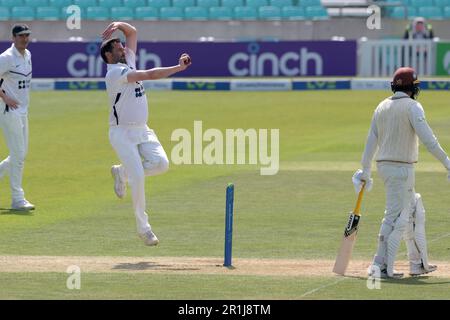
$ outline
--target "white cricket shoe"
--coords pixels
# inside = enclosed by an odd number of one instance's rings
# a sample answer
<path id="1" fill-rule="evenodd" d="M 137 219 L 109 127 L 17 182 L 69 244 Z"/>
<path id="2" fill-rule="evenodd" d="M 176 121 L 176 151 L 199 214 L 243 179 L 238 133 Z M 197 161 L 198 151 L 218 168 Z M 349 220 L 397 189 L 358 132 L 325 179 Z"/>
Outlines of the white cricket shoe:
<path id="1" fill-rule="evenodd" d="M 114 180 L 114 189 L 115 193 L 118 198 L 122 198 L 125 196 L 126 192 L 126 182 L 122 175 L 121 174 L 120 165 L 113 165 L 111 168 L 111 173 Z"/>
<path id="2" fill-rule="evenodd" d="M 381 269 L 380 268 L 380 267 L 376 265 L 373 265 L 368 268 L 368 276 L 371 277 L 383 279 L 399 279 L 403 278 L 404 274 L 395 270 L 393 270 L 393 272 L 392 276 L 389 275 L 386 268 L 385 267 Z"/>
<path id="3" fill-rule="evenodd" d="M 435 265 L 428 265 L 428 268 L 425 268 L 423 264 L 423 263 L 418 264 L 410 263 L 410 275 L 413 276 L 417 276 L 429 273 L 437 270 L 437 266 Z"/>
<path id="4" fill-rule="evenodd" d="M 12 206 L 12 210 L 23 211 L 27 211 L 34 210 L 35 208 L 35 206 L 25 199 L 17 201 L 13 201 Z"/>
<path id="5" fill-rule="evenodd" d="M 139 235 L 142 240 L 144 241 L 145 245 L 150 246 L 156 246 L 159 242 L 158 238 L 156 236 L 153 232 L 153 231 L 150 230 L 143 234 L 141 234 Z"/>

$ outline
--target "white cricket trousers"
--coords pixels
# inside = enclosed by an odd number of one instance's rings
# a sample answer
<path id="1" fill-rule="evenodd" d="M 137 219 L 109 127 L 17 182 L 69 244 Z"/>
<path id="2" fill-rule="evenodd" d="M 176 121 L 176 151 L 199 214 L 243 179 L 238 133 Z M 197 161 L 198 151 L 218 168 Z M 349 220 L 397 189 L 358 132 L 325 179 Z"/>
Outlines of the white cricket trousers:
<path id="1" fill-rule="evenodd" d="M 412 214 L 415 201 L 415 174 L 413 165 L 388 162 L 379 162 L 377 165 L 377 170 L 385 185 L 386 201 L 385 213 L 380 230 L 379 235 L 378 249 L 374 259 L 374 263 L 380 266 L 386 266 L 389 273 L 393 271 L 395 259 L 404 231 Z"/>
<path id="2" fill-rule="evenodd" d="M 2 129 L 9 152 L 9 156 L 0 163 L 0 177 L 9 174 L 12 197 L 12 202 L 23 200 L 25 196 L 22 187 L 22 181 L 25 158 L 28 150 L 28 119 L 27 115 L 21 115 L 14 112 L 5 112 L 0 109 L 0 126 Z"/>
<path id="3" fill-rule="evenodd" d="M 131 189 L 132 201 L 136 219 L 138 233 L 143 234 L 151 229 L 146 212 L 145 185 L 145 176 L 153 176 L 163 173 L 168 170 L 169 164 L 167 156 L 154 131 L 146 126 L 111 126 L 109 132 L 110 143 L 116 152 L 121 162 L 125 178 Z"/>

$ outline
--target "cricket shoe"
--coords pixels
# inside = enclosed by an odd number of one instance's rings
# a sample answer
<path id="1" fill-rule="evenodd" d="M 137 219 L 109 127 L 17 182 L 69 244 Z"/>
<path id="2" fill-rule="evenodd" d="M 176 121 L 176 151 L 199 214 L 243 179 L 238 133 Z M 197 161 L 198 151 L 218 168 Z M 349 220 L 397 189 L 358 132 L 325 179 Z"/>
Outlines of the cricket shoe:
<path id="1" fill-rule="evenodd" d="M 389 275 L 386 268 L 380 269 L 380 267 L 375 265 L 368 267 L 368 276 L 370 277 L 384 279 L 399 279 L 403 278 L 404 274 L 395 270 L 393 272 L 392 276 Z"/>
<path id="2" fill-rule="evenodd" d="M 425 274 L 430 273 L 437 270 L 437 266 L 435 265 L 428 265 L 428 268 L 425 268 L 423 264 L 423 263 L 418 264 L 410 263 L 410 276 L 419 276 Z"/>
<path id="3" fill-rule="evenodd" d="M 13 201 L 12 206 L 11 205 L 12 210 L 23 211 L 27 211 L 34 210 L 35 208 L 35 206 L 25 199 L 17 201 Z"/>
<path id="4" fill-rule="evenodd" d="M 122 199 L 125 196 L 126 192 L 126 182 L 122 174 L 121 173 L 121 166 L 119 165 L 113 165 L 111 168 L 111 173 L 114 180 L 114 190 L 117 197 Z"/>
<path id="5" fill-rule="evenodd" d="M 150 230 L 142 234 L 139 235 L 142 240 L 144 241 L 145 245 L 150 246 L 156 246 L 159 242 L 159 241 L 155 234 Z"/>

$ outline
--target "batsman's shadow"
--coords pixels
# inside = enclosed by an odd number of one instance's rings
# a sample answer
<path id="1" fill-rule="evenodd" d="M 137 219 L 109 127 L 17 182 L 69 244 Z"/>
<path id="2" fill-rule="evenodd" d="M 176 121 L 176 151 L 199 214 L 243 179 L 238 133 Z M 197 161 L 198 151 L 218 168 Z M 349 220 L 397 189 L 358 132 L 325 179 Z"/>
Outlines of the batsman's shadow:
<path id="1" fill-rule="evenodd" d="M 416 277 L 407 277 L 399 279 L 380 279 L 381 283 L 388 283 L 406 285 L 420 285 L 420 286 L 445 284 L 446 285 L 450 284 L 450 281 L 428 282 L 424 280 L 433 279 L 440 279 L 432 276 L 418 276 Z M 367 277 L 346 275 L 345 278 L 348 278 L 362 280 L 366 281 L 370 278 Z"/>
<path id="2" fill-rule="evenodd" d="M 0 208 L 0 215 L 10 215 L 27 216 L 33 216 L 33 211 L 26 211 L 14 210 L 10 208 Z"/>
<path id="3" fill-rule="evenodd" d="M 168 264 L 161 264 L 154 262 L 146 262 L 142 262 L 134 263 L 120 263 L 116 265 L 111 269 L 116 270 L 127 270 L 140 271 L 145 270 L 166 271 L 194 271 L 201 270 L 198 268 L 188 267 L 172 265 Z"/>

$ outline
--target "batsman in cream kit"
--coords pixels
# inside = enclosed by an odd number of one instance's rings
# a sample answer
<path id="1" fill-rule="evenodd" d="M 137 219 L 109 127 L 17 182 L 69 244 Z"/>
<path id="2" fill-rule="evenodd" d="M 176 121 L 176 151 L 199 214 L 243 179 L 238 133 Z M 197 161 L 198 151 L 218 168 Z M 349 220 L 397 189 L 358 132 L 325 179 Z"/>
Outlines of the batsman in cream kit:
<path id="1" fill-rule="evenodd" d="M 161 174 L 168 170 L 169 164 L 168 158 L 154 131 L 147 126 L 148 114 L 148 104 L 142 81 L 160 79 L 186 69 L 191 63 L 190 57 L 186 54 L 182 54 L 177 65 L 169 67 L 162 67 L 145 70 L 136 70 L 137 30 L 130 24 L 123 22 L 113 22 L 105 30 L 102 35 L 104 41 L 101 46 L 101 56 L 107 64 L 107 73 L 105 79 L 108 96 L 111 107 L 109 122 L 110 126 L 109 135 L 110 142 L 122 164 L 112 166 L 111 171 L 114 181 L 114 190 L 119 199 L 125 196 L 127 182 L 130 185 L 133 205 L 137 226 L 138 233 L 146 245 L 152 246 L 158 244 L 159 240 L 151 228 L 146 211 L 145 186 L 145 177 Z M 120 30 L 125 35 L 126 45 L 124 48 L 119 38 L 109 38 L 116 30 Z"/>

